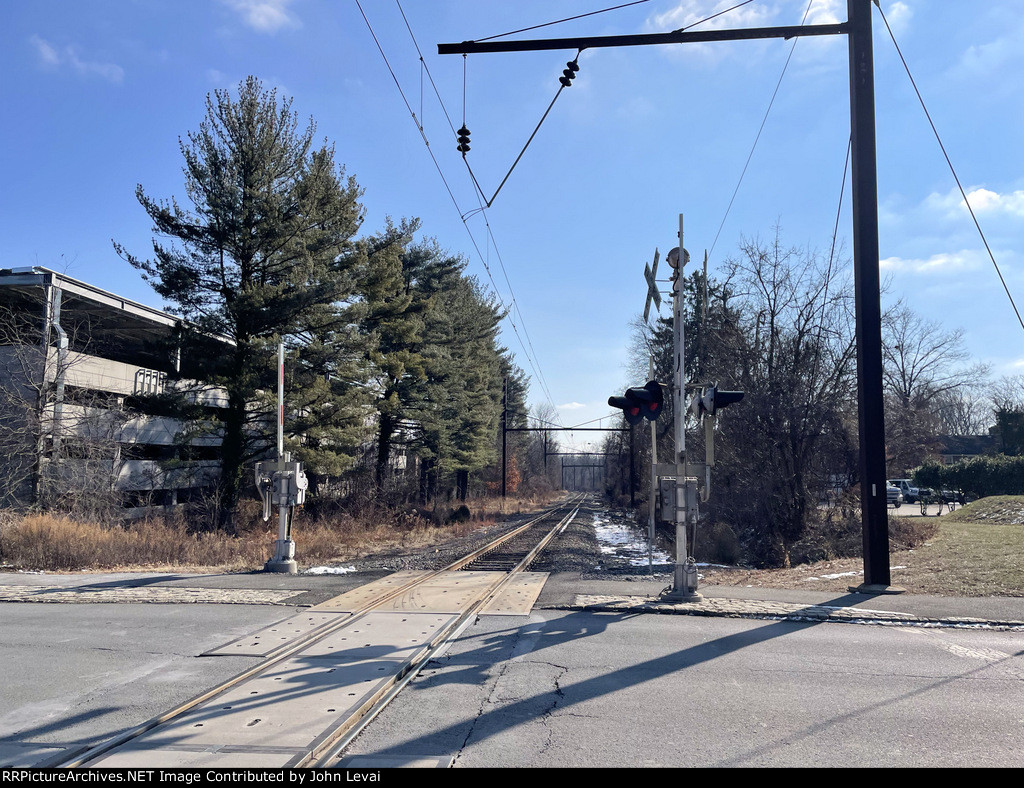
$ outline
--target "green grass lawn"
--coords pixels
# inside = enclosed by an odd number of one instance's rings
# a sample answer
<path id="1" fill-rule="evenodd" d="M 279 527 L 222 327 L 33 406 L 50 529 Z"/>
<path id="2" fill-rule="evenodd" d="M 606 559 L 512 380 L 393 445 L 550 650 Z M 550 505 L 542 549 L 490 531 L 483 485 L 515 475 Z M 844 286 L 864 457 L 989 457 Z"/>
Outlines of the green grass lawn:
<path id="1" fill-rule="evenodd" d="M 1024 496 L 1000 496 L 980 500 L 940 518 L 938 534 L 923 546 L 894 557 L 894 561 L 904 562 L 908 568 L 900 573 L 900 582 L 918 592 L 970 596 L 1024 596 L 1024 510 Z"/>

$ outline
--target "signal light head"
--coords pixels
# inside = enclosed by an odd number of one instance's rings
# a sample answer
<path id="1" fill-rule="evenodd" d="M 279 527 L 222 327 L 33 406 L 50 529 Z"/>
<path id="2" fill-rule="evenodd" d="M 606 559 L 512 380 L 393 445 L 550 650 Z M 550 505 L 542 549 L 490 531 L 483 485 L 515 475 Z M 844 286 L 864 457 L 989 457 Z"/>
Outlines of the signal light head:
<path id="1" fill-rule="evenodd" d="M 717 415 L 718 411 L 740 401 L 744 398 L 745 392 L 741 391 L 723 391 L 715 385 L 705 389 L 698 395 L 694 397 L 691 408 L 695 415 L 705 413 L 713 417 Z"/>
<path id="2" fill-rule="evenodd" d="M 613 407 L 621 409 L 628 424 L 635 425 L 641 422 L 644 417 L 640 404 L 635 402 L 627 396 L 613 396 L 608 399 L 608 404 Z"/>
<path id="3" fill-rule="evenodd" d="M 664 409 L 664 397 L 662 387 L 657 381 L 649 381 L 644 387 L 633 387 L 626 390 L 624 396 L 609 397 L 608 403 L 610 406 L 622 409 L 627 423 L 634 425 L 645 419 L 655 421 Z"/>

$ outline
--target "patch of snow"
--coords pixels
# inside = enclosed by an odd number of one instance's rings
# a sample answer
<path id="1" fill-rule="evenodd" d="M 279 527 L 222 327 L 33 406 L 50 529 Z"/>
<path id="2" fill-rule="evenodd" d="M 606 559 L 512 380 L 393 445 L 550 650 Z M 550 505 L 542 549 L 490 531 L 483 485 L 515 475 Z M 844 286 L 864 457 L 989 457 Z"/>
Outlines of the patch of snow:
<path id="1" fill-rule="evenodd" d="M 864 571 L 853 571 L 847 572 L 823 575 L 819 577 L 806 577 L 804 582 L 843 578 L 841 577 L 857 576 L 862 575 Z"/>
<path id="2" fill-rule="evenodd" d="M 319 567 L 313 567 L 304 571 L 303 574 L 321 575 L 334 574 L 345 574 L 358 571 L 354 566 L 346 567 L 335 567 L 321 566 Z"/>
<path id="3" fill-rule="evenodd" d="M 599 514 L 595 513 L 592 520 L 601 552 L 627 560 L 630 566 L 646 566 L 648 562 L 648 545 L 645 537 L 639 533 L 637 528 L 626 522 L 612 520 Z M 660 565 L 673 563 L 673 559 L 663 551 L 657 549 L 653 551 L 652 563 Z"/>

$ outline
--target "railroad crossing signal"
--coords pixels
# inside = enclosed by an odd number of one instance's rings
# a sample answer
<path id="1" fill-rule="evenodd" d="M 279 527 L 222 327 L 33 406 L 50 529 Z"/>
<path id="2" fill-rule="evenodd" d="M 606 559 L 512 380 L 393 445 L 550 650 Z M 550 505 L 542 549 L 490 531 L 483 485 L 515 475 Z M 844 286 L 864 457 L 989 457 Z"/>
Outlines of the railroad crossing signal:
<path id="1" fill-rule="evenodd" d="M 698 417 L 704 414 L 714 417 L 718 411 L 742 400 L 746 392 L 741 391 L 728 391 L 720 390 L 716 384 L 701 390 L 691 401 L 691 411 Z"/>
<path id="2" fill-rule="evenodd" d="M 631 425 L 637 424 L 645 419 L 655 421 L 664 409 L 664 396 L 661 384 L 652 380 L 642 387 L 632 387 L 626 390 L 624 396 L 614 396 L 609 398 L 608 402 L 610 406 L 622 409 L 627 423 Z"/>
<path id="3" fill-rule="evenodd" d="M 648 321 L 651 303 L 653 302 L 660 315 L 661 295 L 657 286 L 656 277 L 659 258 L 659 252 L 656 248 L 653 261 L 653 265 L 649 266 L 645 264 L 644 276 L 648 284 L 648 291 L 644 313 L 644 322 Z"/>

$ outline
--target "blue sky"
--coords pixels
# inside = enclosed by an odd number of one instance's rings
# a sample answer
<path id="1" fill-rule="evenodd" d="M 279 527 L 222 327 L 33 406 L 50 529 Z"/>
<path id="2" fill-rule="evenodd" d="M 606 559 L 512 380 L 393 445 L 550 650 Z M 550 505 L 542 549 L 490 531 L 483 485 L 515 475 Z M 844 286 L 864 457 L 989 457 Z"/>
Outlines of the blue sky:
<path id="1" fill-rule="evenodd" d="M 0 267 L 47 266 L 146 304 L 162 305 L 135 270 L 114 254 L 111 238 L 143 256 L 151 246 L 150 223 L 133 195 L 137 183 L 155 198 L 185 197 L 178 140 L 202 121 L 207 92 L 233 88 L 250 73 L 293 100 L 300 117 L 315 119 L 319 136 L 335 144 L 337 158 L 365 189 L 366 233 L 377 231 L 387 218 L 420 217 L 424 234 L 470 259 L 469 270 L 516 308 L 502 338 L 534 381 L 531 401 L 557 406 L 562 424 L 577 424 L 608 413 L 607 396 L 644 381 L 627 379 L 629 324 L 644 308 L 643 263 L 674 246 L 679 213 L 685 214 L 686 244 L 696 260 L 708 248 L 712 275 L 735 250 L 741 235 L 769 237 L 778 223 L 786 243 L 829 250 L 850 126 L 846 39 L 800 39 L 732 209 L 725 213 L 793 42 L 770 41 L 586 51 L 574 86 L 564 92 L 486 216 L 459 217 L 479 204 L 427 75 L 433 78 L 456 128 L 465 120 L 472 133 L 471 165 L 490 198 L 555 94 L 569 52 L 473 55 L 439 57 L 436 44 L 475 39 L 619 4 L 589 1 L 361 0 L 364 11 L 444 173 L 446 188 L 354 0 L 37 0 L 27 3 L 4 0 L 0 47 L 3 188 L 0 194 Z M 890 284 L 886 302 L 899 297 L 946 329 L 963 328 L 969 350 L 998 375 L 1024 373 L 1022 333 L 876 9 L 874 13 L 882 269 Z M 1024 150 L 1020 117 L 1024 101 L 1024 1 L 883 0 L 882 4 L 1015 298 L 1024 306 Z M 522 35 L 538 37 L 672 31 L 736 3 L 714 0 L 654 0 Z M 707 26 L 798 25 L 809 0 L 757 0 Z M 807 19 L 818 23 L 845 20 L 845 1 L 813 0 Z M 850 247 L 849 191 L 839 232 Z M 403 10 L 425 60 L 425 70 L 402 16 Z M 576 446 L 595 438 L 577 432 Z"/>

